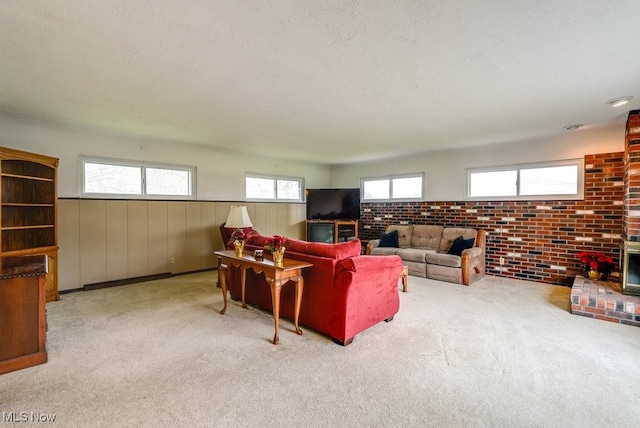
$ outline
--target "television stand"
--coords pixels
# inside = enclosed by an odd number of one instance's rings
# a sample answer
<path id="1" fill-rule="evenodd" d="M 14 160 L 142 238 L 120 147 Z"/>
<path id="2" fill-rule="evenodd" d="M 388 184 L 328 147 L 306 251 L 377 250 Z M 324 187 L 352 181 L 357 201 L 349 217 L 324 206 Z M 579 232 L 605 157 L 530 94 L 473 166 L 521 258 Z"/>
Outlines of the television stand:
<path id="1" fill-rule="evenodd" d="M 358 220 L 306 220 L 306 240 L 310 242 L 315 242 L 336 243 L 350 241 L 358 238 Z"/>

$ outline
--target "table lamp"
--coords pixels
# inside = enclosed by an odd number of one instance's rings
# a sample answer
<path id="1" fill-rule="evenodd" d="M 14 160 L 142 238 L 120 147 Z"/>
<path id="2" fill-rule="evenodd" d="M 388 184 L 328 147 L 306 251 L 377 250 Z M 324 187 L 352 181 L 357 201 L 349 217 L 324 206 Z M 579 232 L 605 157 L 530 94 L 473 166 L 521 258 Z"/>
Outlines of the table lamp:
<path id="1" fill-rule="evenodd" d="M 235 228 L 236 230 L 232 233 L 232 237 L 234 244 L 235 251 L 237 256 L 242 256 L 245 240 L 244 242 L 245 235 L 242 228 L 252 227 L 253 226 L 249 217 L 246 206 L 231 206 L 228 217 L 225 223 L 225 227 L 230 228 Z"/>

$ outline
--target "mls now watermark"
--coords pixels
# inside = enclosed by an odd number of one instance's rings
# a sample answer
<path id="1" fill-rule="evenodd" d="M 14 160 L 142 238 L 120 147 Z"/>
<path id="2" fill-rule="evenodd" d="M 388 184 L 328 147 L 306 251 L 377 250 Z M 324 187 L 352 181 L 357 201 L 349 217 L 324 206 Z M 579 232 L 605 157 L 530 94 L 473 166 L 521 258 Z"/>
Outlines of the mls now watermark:
<path id="1" fill-rule="evenodd" d="M 2 411 L 2 422 L 55 422 L 57 414 L 49 414 L 34 412 L 6 412 Z"/>

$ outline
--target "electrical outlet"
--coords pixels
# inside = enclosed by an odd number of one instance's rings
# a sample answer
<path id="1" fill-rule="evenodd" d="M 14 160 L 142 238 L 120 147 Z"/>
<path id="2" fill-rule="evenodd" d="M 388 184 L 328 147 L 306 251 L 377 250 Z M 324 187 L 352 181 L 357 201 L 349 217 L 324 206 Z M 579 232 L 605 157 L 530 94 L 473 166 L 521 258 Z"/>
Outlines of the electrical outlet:
<path id="1" fill-rule="evenodd" d="M 500 257 L 499 262 L 501 267 L 502 266 L 503 266 L 505 262 L 505 261 L 504 257 Z"/>
<path id="2" fill-rule="evenodd" d="M 175 264 L 175 257 L 172 256 L 170 259 L 170 262 L 171 264 Z"/>

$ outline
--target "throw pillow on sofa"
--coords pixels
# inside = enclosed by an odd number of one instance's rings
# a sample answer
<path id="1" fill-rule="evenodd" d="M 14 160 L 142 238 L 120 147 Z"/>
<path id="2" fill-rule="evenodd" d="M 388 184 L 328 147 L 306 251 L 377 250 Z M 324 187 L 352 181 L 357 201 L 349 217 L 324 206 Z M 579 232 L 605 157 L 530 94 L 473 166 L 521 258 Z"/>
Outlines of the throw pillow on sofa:
<path id="1" fill-rule="evenodd" d="M 388 247 L 399 248 L 399 235 L 397 230 L 394 230 L 389 233 L 381 233 L 380 241 L 378 247 Z"/>
<path id="2" fill-rule="evenodd" d="M 448 254 L 454 255 L 461 256 L 463 250 L 468 249 L 473 247 L 475 242 L 475 238 L 465 239 L 461 236 L 458 236 L 453 242 L 449 250 L 448 249 Z"/>

